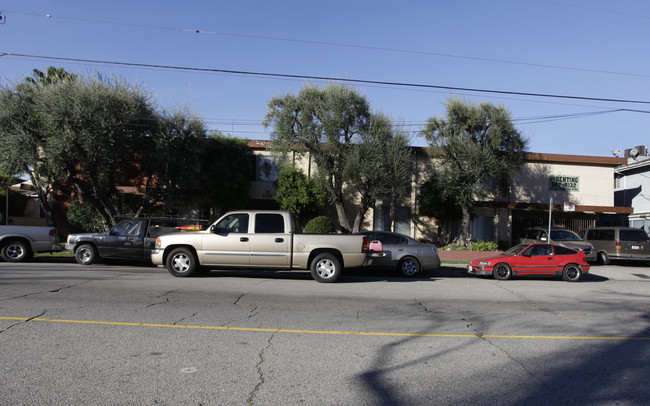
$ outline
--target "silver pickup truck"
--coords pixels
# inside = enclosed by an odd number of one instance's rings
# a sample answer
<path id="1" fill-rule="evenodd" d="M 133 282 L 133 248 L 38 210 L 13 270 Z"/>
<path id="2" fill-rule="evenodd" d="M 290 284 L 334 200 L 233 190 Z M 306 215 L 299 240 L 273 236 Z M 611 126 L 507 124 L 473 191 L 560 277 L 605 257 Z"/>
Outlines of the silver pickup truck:
<path id="1" fill-rule="evenodd" d="M 334 282 L 340 275 L 343 268 L 352 268 L 365 266 L 368 256 L 368 239 L 362 235 L 296 234 L 290 213 L 282 211 L 234 211 L 226 214 L 217 220 L 208 230 L 193 232 L 164 235 L 158 237 L 151 255 L 152 262 L 156 265 L 165 265 L 169 273 L 177 277 L 193 276 L 201 271 L 219 267 L 234 268 L 304 269 L 309 269 L 313 278 L 319 282 Z"/>
<path id="2" fill-rule="evenodd" d="M 4 225 L 0 227 L 0 253 L 3 260 L 9 262 L 19 262 L 27 260 L 31 258 L 35 252 L 49 252 L 58 250 L 58 246 L 56 240 L 56 229 L 52 227 L 9 225 Z"/>

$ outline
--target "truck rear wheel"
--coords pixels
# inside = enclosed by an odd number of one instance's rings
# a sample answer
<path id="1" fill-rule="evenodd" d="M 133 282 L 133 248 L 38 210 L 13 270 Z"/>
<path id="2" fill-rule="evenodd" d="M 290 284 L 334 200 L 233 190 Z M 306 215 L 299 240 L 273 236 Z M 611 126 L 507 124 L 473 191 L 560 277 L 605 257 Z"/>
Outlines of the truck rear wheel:
<path id="1" fill-rule="evenodd" d="M 75 259 L 79 264 L 86 265 L 91 265 L 97 258 L 97 252 L 94 246 L 90 244 L 84 244 L 80 246 L 75 250 Z"/>
<path id="2" fill-rule="evenodd" d="M 191 250 L 184 248 L 175 248 L 168 256 L 166 262 L 166 267 L 169 273 L 177 277 L 187 277 L 194 276 L 199 268 L 198 265 L 198 261 Z"/>
<path id="3" fill-rule="evenodd" d="M 30 246 L 26 243 L 20 240 L 10 240 L 2 245 L 1 250 L 1 255 L 5 262 L 19 262 L 24 261 L 30 258 L 32 254 Z"/>
<path id="4" fill-rule="evenodd" d="M 341 265 L 339 260 L 335 255 L 328 253 L 322 253 L 315 257 L 311 264 L 311 276 L 317 281 L 323 283 L 331 283 L 337 280 L 341 273 Z"/>

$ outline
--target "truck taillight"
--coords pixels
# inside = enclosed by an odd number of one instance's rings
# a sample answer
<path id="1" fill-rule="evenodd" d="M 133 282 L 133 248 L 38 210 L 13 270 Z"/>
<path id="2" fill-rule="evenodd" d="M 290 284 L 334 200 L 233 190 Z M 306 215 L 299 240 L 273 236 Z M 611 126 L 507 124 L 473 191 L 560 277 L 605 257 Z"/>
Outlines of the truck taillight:
<path id="1" fill-rule="evenodd" d="M 367 253 L 369 250 L 369 243 L 367 237 L 363 237 L 363 242 L 362 251 L 363 253 Z"/>
<path id="2" fill-rule="evenodd" d="M 616 250 L 620 250 L 621 249 L 621 245 L 620 242 L 616 242 L 615 250 L 616 248 Z"/>
<path id="3" fill-rule="evenodd" d="M 49 234 L 49 236 L 53 237 L 56 236 L 56 229 L 50 229 Z"/>

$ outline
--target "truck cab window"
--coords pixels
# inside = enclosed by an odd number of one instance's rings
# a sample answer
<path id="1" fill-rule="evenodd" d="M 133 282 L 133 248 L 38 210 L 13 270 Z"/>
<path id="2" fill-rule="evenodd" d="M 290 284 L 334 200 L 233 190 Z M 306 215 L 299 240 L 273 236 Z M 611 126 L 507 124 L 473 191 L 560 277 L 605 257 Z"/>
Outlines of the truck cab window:
<path id="1" fill-rule="evenodd" d="M 134 222 L 128 221 L 124 221 L 119 223 L 111 229 L 110 234 L 117 236 L 135 236 L 139 235 L 141 222 L 138 221 Z"/>
<path id="2" fill-rule="evenodd" d="M 241 213 L 232 214 L 225 217 L 220 221 L 216 225 L 216 233 L 248 233 L 249 215 Z"/>
<path id="3" fill-rule="evenodd" d="M 255 217 L 255 233 L 284 233 L 284 217 L 280 214 L 268 214 L 257 214 Z"/>

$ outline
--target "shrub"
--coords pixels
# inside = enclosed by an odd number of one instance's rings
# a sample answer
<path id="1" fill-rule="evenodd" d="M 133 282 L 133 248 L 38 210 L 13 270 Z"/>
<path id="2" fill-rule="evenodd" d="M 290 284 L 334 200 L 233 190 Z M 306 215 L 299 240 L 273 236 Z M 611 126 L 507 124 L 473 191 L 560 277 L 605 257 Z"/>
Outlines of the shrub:
<path id="1" fill-rule="evenodd" d="M 334 227 L 331 221 L 328 217 L 324 216 L 318 216 L 309 221 L 305 227 L 304 232 L 310 234 L 322 234 L 331 233 L 335 231 Z"/>
<path id="2" fill-rule="evenodd" d="M 472 251 L 498 251 L 499 249 L 498 244 L 494 242 L 490 241 L 477 241 L 473 243 L 472 244 L 472 248 L 471 246 Z"/>
<path id="3" fill-rule="evenodd" d="M 71 231 L 76 232 L 100 232 L 106 230 L 99 215 L 90 205 L 82 204 L 74 200 L 67 212 L 67 217 L 71 227 Z"/>

